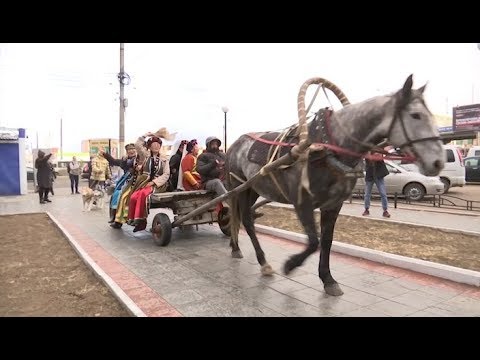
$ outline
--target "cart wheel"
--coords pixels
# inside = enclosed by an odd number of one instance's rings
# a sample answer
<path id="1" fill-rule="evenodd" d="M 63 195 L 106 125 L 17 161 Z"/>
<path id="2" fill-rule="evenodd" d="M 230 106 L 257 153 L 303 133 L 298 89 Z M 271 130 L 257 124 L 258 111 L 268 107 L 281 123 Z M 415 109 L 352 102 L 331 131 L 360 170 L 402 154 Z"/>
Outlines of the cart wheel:
<path id="1" fill-rule="evenodd" d="M 151 232 L 153 237 L 154 243 L 159 246 L 166 246 L 170 243 L 172 231 L 171 222 L 167 214 L 161 213 L 157 213 L 154 218 L 152 224 Z"/>
<path id="2" fill-rule="evenodd" d="M 231 237 L 230 218 L 230 217 L 228 213 L 229 212 L 229 208 L 223 207 L 221 211 L 219 212 L 218 217 L 218 222 L 220 229 L 224 235 Z"/>

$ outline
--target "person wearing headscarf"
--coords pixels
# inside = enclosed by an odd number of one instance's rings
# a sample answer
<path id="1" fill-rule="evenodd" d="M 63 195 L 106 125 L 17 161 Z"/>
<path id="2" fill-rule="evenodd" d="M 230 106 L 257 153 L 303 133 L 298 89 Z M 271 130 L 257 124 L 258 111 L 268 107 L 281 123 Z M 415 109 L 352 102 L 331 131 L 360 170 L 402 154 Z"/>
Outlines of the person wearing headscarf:
<path id="1" fill-rule="evenodd" d="M 52 202 L 48 198 L 49 191 L 52 186 L 51 168 L 48 162 L 52 154 L 45 155 L 43 151 L 39 150 L 37 159 L 35 161 L 35 167 L 38 171 L 37 172 L 37 184 L 39 188 L 38 192 L 39 194 L 39 198 L 40 204 L 44 204 L 46 202 Z"/>
<path id="2" fill-rule="evenodd" d="M 181 169 L 183 177 L 182 181 L 182 185 L 185 191 L 189 191 L 194 190 L 198 190 L 202 189 L 201 177 L 196 168 L 197 164 L 197 158 L 199 149 L 198 145 L 197 140 L 194 139 L 187 143 L 187 155 L 183 159 L 181 163 Z"/>
<path id="3" fill-rule="evenodd" d="M 178 184 L 179 173 L 179 169 L 183 153 L 184 148 L 188 141 L 186 140 L 180 140 L 182 141 L 177 141 L 174 145 L 173 149 L 174 153 L 170 158 L 169 162 L 170 170 L 170 174 L 169 187 L 168 191 L 176 191 Z"/>
<path id="4" fill-rule="evenodd" d="M 170 167 L 166 156 L 161 151 L 162 142 L 161 137 L 170 140 L 172 137 L 164 127 L 154 134 L 148 133 L 138 139 L 136 143 L 136 148 L 139 155 L 139 161 L 136 170 L 140 172 L 137 180 L 138 186 L 136 190 L 132 193 L 129 204 L 128 219 L 128 224 L 135 225 L 134 232 L 140 231 L 146 229 L 148 212 L 147 199 L 152 193 L 158 193 L 165 192 L 170 175 Z M 145 143 L 145 147 L 141 146 Z"/>
<path id="5" fill-rule="evenodd" d="M 119 159 L 114 159 L 111 155 L 107 153 L 103 153 L 103 155 L 107 160 L 111 166 L 119 166 L 124 172 L 123 176 L 116 182 L 115 187 L 110 200 L 110 206 L 109 215 L 110 213 L 109 223 L 114 223 L 116 215 L 118 204 L 124 187 L 133 175 L 135 170 L 134 168 L 135 160 L 137 153 L 136 154 L 135 144 L 132 143 L 125 145 L 125 148 L 127 155 Z M 111 227 L 119 228 L 123 225 L 120 223 Z"/>

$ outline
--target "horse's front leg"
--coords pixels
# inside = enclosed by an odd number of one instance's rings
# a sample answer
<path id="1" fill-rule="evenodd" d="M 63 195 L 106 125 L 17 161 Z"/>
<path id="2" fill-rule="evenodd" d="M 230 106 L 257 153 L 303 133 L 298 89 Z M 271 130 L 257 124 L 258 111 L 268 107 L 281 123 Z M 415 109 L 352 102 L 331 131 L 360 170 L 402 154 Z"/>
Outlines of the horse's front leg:
<path id="1" fill-rule="evenodd" d="M 342 207 L 343 203 L 340 203 L 340 205 L 334 209 L 324 210 L 321 211 L 321 249 L 319 265 L 319 276 L 323 283 L 325 292 L 330 295 L 339 296 L 343 294 L 343 292 L 335 279 L 331 275 L 329 262 L 330 258 L 330 252 L 333 238 L 334 228 L 338 215 Z"/>
<path id="2" fill-rule="evenodd" d="M 284 273 L 287 274 L 291 272 L 295 268 L 303 264 L 306 258 L 318 249 L 319 242 L 315 224 L 314 215 L 314 209 L 313 205 L 311 201 L 306 199 L 303 203 L 294 205 L 298 218 L 302 225 L 304 229 L 305 233 L 308 237 L 308 244 L 306 249 L 302 252 L 298 254 L 292 256 L 285 262 L 284 267 Z"/>
<path id="3" fill-rule="evenodd" d="M 266 260 L 264 251 L 263 251 L 256 235 L 254 223 L 254 215 L 251 209 L 256 200 L 259 196 L 252 190 L 247 190 L 239 196 L 239 201 L 240 207 L 242 214 L 242 219 L 244 227 L 251 240 L 253 247 L 254 247 L 258 263 L 261 265 L 261 271 L 262 275 L 269 276 L 273 275 L 274 273 L 273 269 L 270 264 Z"/>

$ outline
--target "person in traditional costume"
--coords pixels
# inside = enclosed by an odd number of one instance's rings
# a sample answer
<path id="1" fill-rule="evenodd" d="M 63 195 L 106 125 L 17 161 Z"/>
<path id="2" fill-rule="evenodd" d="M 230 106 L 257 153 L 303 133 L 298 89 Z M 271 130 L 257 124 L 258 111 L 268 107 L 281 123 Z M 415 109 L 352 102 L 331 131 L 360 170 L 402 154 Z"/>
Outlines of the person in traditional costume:
<path id="1" fill-rule="evenodd" d="M 187 155 L 183 159 L 181 163 L 181 170 L 183 175 L 182 184 L 185 191 L 198 190 L 202 189 L 201 177 L 196 168 L 197 163 L 197 159 L 199 148 L 197 140 L 193 139 L 187 145 Z"/>
<path id="2" fill-rule="evenodd" d="M 119 166 L 124 172 L 123 176 L 116 182 L 115 187 L 110 200 L 110 208 L 109 213 L 110 217 L 108 222 L 114 224 L 118 205 L 122 191 L 125 186 L 132 177 L 135 171 L 134 166 L 137 153 L 136 154 L 135 144 L 131 143 L 126 145 L 125 148 L 127 155 L 119 159 L 114 159 L 110 154 L 103 152 L 103 155 L 107 160 L 111 166 Z M 111 227 L 119 228 L 122 226 L 117 224 L 117 225 Z"/>
<path id="3" fill-rule="evenodd" d="M 170 158 L 169 162 L 170 170 L 170 175 L 168 191 L 173 191 L 177 190 L 179 177 L 179 170 L 184 148 L 187 144 L 189 140 L 182 140 L 176 142 L 173 147 L 173 154 Z"/>
<path id="4" fill-rule="evenodd" d="M 141 164 L 139 159 L 140 157 L 138 152 L 135 157 L 130 161 L 132 162 L 130 170 L 131 175 L 126 181 L 121 190 L 117 204 L 114 221 L 110 226 L 115 229 L 120 229 L 123 224 L 127 222 L 128 216 L 129 204 L 131 195 L 138 187 L 138 178 L 141 173 Z M 135 152 L 137 150 L 134 144 Z"/>
<path id="5" fill-rule="evenodd" d="M 164 127 L 154 134 L 148 133 L 138 139 L 135 145 L 139 156 L 139 161 L 137 166 L 137 170 L 142 172 L 138 175 L 136 188 L 130 198 L 128 214 L 128 223 L 135 226 L 133 232 L 144 230 L 147 224 L 148 209 L 147 204 L 147 198 L 153 193 L 160 193 L 166 191 L 170 174 L 170 169 L 168 159 L 161 151 L 162 142 L 161 138 L 173 141 L 172 137 Z M 146 150 L 143 145 L 146 140 Z"/>

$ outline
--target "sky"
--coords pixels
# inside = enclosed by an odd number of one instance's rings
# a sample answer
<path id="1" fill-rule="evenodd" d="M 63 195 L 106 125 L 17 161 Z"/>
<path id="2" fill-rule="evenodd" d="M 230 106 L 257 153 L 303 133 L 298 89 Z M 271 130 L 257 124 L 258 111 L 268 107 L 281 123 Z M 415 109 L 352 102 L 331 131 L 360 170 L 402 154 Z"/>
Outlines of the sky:
<path id="1" fill-rule="evenodd" d="M 131 82 L 125 89 L 125 96 L 128 100 L 125 116 L 125 142 L 133 142 L 139 135 L 165 127 L 182 139 L 196 138 L 202 143 L 206 137 L 213 135 L 223 140 L 224 114 L 222 107 L 227 106 L 227 143 L 230 144 L 242 134 L 254 131 L 279 130 L 297 122 L 297 97 L 300 86 L 311 77 L 324 77 L 340 87 L 352 103 L 363 101 L 371 97 L 388 94 L 401 88 L 408 75 L 413 74 L 415 89 L 427 83 L 425 94 L 426 103 L 434 114 L 451 115 L 452 107 L 480 103 L 480 50 L 476 43 L 416 43 L 374 44 L 348 43 L 274 43 L 195 44 L 181 43 L 125 43 L 125 72 L 129 74 Z M 120 43 L 32 44 L 0 43 L 0 127 L 25 128 L 35 148 L 37 132 L 40 147 L 60 147 L 60 118 L 63 126 L 63 152 L 80 151 L 82 140 L 90 138 L 119 138 L 119 84 L 117 77 L 120 65 Z M 312 110 L 328 105 L 338 110 L 342 106 L 330 92 L 328 99 L 320 92 Z M 313 95 L 315 87 L 311 86 L 307 95 L 307 104 Z"/>

